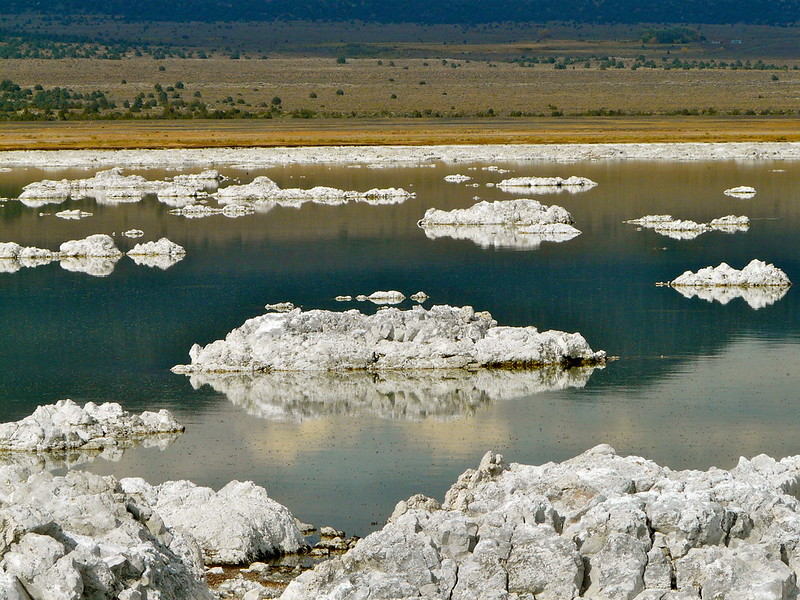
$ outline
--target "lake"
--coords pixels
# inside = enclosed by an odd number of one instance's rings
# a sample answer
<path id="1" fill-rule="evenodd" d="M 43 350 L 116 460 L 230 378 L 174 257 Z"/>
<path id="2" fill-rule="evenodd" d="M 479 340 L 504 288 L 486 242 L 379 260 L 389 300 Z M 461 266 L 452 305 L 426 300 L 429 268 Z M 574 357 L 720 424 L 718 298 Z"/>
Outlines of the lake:
<path id="1" fill-rule="evenodd" d="M 119 477 L 140 476 L 153 483 L 179 478 L 218 488 L 232 479 L 255 481 L 302 520 L 363 536 L 383 524 L 397 501 L 419 492 L 441 499 L 456 477 L 492 448 L 513 462 L 536 463 L 565 460 L 597 444 L 608 443 L 624 454 L 638 454 L 675 469 L 731 468 L 740 457 L 766 453 L 776 457 L 799 453 L 800 308 L 795 287 L 775 302 L 755 309 L 740 297 L 725 303 L 690 297 L 654 284 L 723 261 L 739 269 L 755 257 L 773 263 L 799 282 L 800 171 L 794 162 L 761 160 L 672 162 L 609 160 L 568 164 L 483 162 L 375 169 L 317 164 L 280 166 L 266 169 L 220 168 L 221 173 L 244 183 L 265 174 L 284 187 L 330 186 L 355 190 L 401 186 L 417 195 L 399 204 L 281 207 L 232 220 L 221 215 L 196 220 L 173 215 L 154 196 L 131 204 L 98 204 L 91 198 L 34 208 L 12 200 L 0 205 L 0 240 L 53 249 L 65 240 L 112 232 L 120 249 L 165 236 L 187 248 L 186 258 L 167 270 L 139 266 L 125 256 L 106 278 L 65 270 L 57 263 L 0 274 L 0 363 L 0 412 L 3 421 L 21 419 L 39 405 L 70 397 L 78 403 L 117 401 L 130 411 L 168 407 L 188 430 L 168 448 L 131 448 L 117 461 L 98 460 L 74 467 Z M 208 344 L 264 310 L 264 304 L 289 301 L 304 308 L 379 310 L 369 302 L 336 302 L 333 297 L 392 289 L 429 294 L 431 304 L 469 305 L 490 312 L 500 324 L 581 332 L 592 346 L 619 358 L 602 368 L 568 373 L 507 373 L 441 377 L 434 373 L 379 376 L 272 375 L 270 380 L 222 379 L 206 382 L 169 372 L 171 365 L 186 363 L 192 343 Z M 582 234 L 568 241 L 521 247 L 484 247 L 470 239 L 430 238 L 416 224 L 428 207 L 450 209 L 471 206 L 476 196 L 488 200 L 530 197 L 569 209 Z M 708 232 L 690 240 L 676 240 L 622 221 L 663 213 L 700 222 L 731 214 L 751 217 L 747 232 Z M 577 193 L 517 194 L 486 186 L 509 176 L 587 176 L 599 185 Z M 25 184 L 42 179 L 84 178 L 93 170 L 16 168 L 0 174 L 0 196 L 16 198 Z M 67 208 L 93 212 L 90 218 L 70 222 L 48 214 Z M 722 191 L 742 184 L 757 188 L 752 199 L 729 198 Z M 155 180 L 178 171 L 125 169 Z M 131 227 L 146 232 L 139 241 L 119 235 Z M 470 175 L 467 183 L 446 183 L 445 174 Z M 481 170 L 491 164 L 510 173 Z"/>

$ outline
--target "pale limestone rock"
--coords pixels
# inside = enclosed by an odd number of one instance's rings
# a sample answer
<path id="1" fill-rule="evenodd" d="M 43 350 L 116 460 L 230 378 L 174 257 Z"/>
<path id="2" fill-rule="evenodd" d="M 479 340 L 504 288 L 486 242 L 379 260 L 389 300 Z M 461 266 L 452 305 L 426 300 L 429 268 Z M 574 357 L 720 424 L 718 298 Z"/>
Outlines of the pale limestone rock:
<path id="1" fill-rule="evenodd" d="M 376 291 L 367 296 L 368 300 L 376 304 L 397 304 L 402 302 L 406 299 L 405 295 L 398 291 L 394 290 L 388 291 Z"/>
<path id="2" fill-rule="evenodd" d="M 172 368 L 174 372 L 226 372 L 380 370 L 444 369 L 486 367 L 533 367 L 603 363 L 606 353 L 593 351 L 580 335 L 554 331 L 539 332 L 533 327 L 499 327 L 488 312 L 476 313 L 472 307 L 457 308 L 444 305 L 425 310 L 419 305 L 405 312 L 391 307 L 372 315 L 365 315 L 356 310 L 337 312 L 319 310 L 303 311 L 296 309 L 287 313 L 270 313 L 250 319 L 222 339 L 203 347 L 195 344 L 190 351 L 191 364 Z"/>
<path id="3" fill-rule="evenodd" d="M 242 564 L 280 554 L 297 552 L 305 547 L 305 541 L 288 509 L 270 498 L 265 489 L 250 482 L 232 481 L 217 492 L 205 487 L 200 487 L 188 481 L 171 481 L 154 487 L 138 478 L 122 479 L 121 484 L 126 492 L 142 498 L 153 507 L 168 528 L 183 532 L 196 540 L 202 550 L 206 564 Z"/>
<path id="4" fill-rule="evenodd" d="M 62 258 L 85 257 L 100 257 L 119 258 L 122 254 L 115 245 L 113 239 L 109 236 L 105 234 L 94 234 L 80 240 L 72 240 L 65 242 L 60 245 L 59 253 Z"/>
<path id="5" fill-rule="evenodd" d="M 756 189 L 750 186 L 737 186 L 739 187 L 730 188 L 725 190 L 724 194 L 732 197 L 744 199 L 753 198 L 756 194 Z"/>
<path id="6" fill-rule="evenodd" d="M 565 179 L 558 177 L 518 177 L 506 179 L 497 184 L 497 187 L 505 191 L 516 191 L 540 193 L 546 193 L 563 189 L 571 192 L 588 190 L 597 185 L 597 183 L 585 177 L 571 176 Z"/>
<path id="7" fill-rule="evenodd" d="M 131 229 L 123 232 L 122 235 L 131 238 L 138 238 L 143 236 L 145 232 L 139 229 Z"/>
<path id="8" fill-rule="evenodd" d="M 55 216 L 59 218 L 71 220 L 77 220 L 89 217 L 93 215 L 93 213 L 80 210 L 81 209 L 75 209 L 73 210 L 66 210 L 60 211 L 55 213 Z"/>
<path id="9" fill-rule="evenodd" d="M 452 174 L 444 177 L 444 181 L 454 183 L 460 183 L 472 180 L 472 177 L 461 174 Z"/>
<path id="10" fill-rule="evenodd" d="M 791 287 L 791 282 L 786 274 L 781 269 L 754 258 L 750 263 L 741 270 L 734 269 L 724 262 L 716 267 L 706 267 L 695 273 L 688 270 L 668 284 L 674 287 L 729 287 Z"/>
<path id="11" fill-rule="evenodd" d="M 0 451 L 11 452 L 64 452 L 78 450 L 100 450 L 108 446 L 115 447 L 128 445 L 144 437 L 157 434 L 182 432 L 185 428 L 177 422 L 167 410 L 163 409 L 157 413 L 149 411 L 136 415 L 123 410 L 118 403 L 106 403 L 98 406 L 90 401 L 82 407 L 70 400 L 62 400 L 53 405 L 40 406 L 29 416 L 19 421 L 0 424 Z"/>
<path id="12" fill-rule="evenodd" d="M 178 244 L 171 241 L 167 237 L 163 237 L 158 240 L 149 242 L 136 244 L 127 254 L 132 257 L 135 256 L 182 256 L 186 254 L 185 249 Z"/>

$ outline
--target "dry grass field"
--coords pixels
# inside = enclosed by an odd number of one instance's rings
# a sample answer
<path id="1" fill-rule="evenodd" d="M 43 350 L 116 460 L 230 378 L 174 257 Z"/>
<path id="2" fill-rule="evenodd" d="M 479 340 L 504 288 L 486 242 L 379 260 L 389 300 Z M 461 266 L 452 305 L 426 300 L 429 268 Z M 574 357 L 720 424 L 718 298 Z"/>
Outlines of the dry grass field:
<path id="1" fill-rule="evenodd" d="M 560 111 L 565 116 L 585 114 L 604 109 L 628 115 L 700 112 L 767 114 L 786 111 L 796 114 L 800 106 L 800 71 L 677 69 L 584 68 L 583 63 L 558 70 L 546 63 L 524 68 L 516 63 L 438 59 L 348 59 L 344 65 L 331 58 L 207 59 L 154 59 L 143 57 L 116 61 L 79 59 L 44 60 L 32 59 L 3 61 L 3 76 L 23 86 L 69 87 L 79 92 L 102 90 L 119 105 L 140 93 L 153 94 L 155 83 L 187 101 L 199 99 L 211 108 L 234 106 L 248 111 L 270 106 L 274 97 L 279 96 L 284 113 L 299 109 L 348 116 L 480 116 L 485 113 L 507 116 L 517 113 L 548 116 Z M 184 89 L 168 90 L 180 81 Z"/>

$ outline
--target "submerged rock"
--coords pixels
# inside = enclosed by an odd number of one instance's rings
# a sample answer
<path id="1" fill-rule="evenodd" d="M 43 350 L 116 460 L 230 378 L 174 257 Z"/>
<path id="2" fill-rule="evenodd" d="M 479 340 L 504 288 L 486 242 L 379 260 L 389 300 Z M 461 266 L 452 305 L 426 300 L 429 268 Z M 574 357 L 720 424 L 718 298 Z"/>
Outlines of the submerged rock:
<path id="1" fill-rule="evenodd" d="M 195 541 L 176 530 L 169 530 L 150 506 L 124 492 L 116 479 L 79 471 L 70 471 L 63 477 L 44 472 L 32 474 L 22 467 L 0 467 L 0 518 L 5 534 L 0 545 L 0 598 L 17 599 L 78 600 L 82 598 L 133 600 L 151 599 L 170 600 L 211 600 L 212 596 L 205 581 L 200 553 Z"/>
<path id="2" fill-rule="evenodd" d="M 299 308 L 287 313 L 270 313 L 250 319 L 225 337 L 204 347 L 195 344 L 190 351 L 191 364 L 172 367 L 175 373 L 321 370 L 393 370 L 494 367 L 538 367 L 557 364 L 593 364 L 605 361 L 605 352 L 594 352 L 581 335 L 554 331 L 539 332 L 535 327 L 499 327 L 488 312 L 477 313 L 470 307 L 459 308 L 443 305 L 426 310 L 420 306 L 404 311 L 390 307 L 373 315 L 365 315 L 356 310 L 341 312 L 314 310 L 303 312 Z"/>
<path id="3" fill-rule="evenodd" d="M 470 416 L 496 402 L 529 396 L 547 391 L 584 387 L 596 367 L 574 367 L 570 369 L 548 367 L 540 369 L 498 369 L 397 372 L 383 371 L 375 373 L 354 371 L 342 372 L 284 372 L 254 374 L 198 373 L 191 376 L 191 384 L 196 390 L 204 384 L 223 394 L 234 404 L 253 416 L 276 421 L 300 421 L 342 414 L 354 416 L 372 415 L 385 419 L 424 420 L 429 419 L 444 420 Z"/>
<path id="4" fill-rule="evenodd" d="M 547 193 L 556 190 L 564 190 L 572 192 L 587 190 L 599 184 L 585 177 L 571 176 L 566 179 L 559 177 L 517 177 L 505 179 L 498 183 L 497 187 L 505 191 L 514 191 L 521 190 L 526 192 L 543 193 Z"/>
<path id="5" fill-rule="evenodd" d="M 136 415 L 123 410 L 119 403 L 105 403 L 99 406 L 90 402 L 81 407 L 68 398 L 53 405 L 39 406 L 31 415 L 19 421 L 0 424 L 0 452 L 62 452 L 74 450 L 99 450 L 107 446 L 122 446 L 133 443 L 140 438 L 156 434 L 182 432 L 185 428 L 177 422 L 168 411 L 163 409 L 157 413 L 149 411 Z"/>
<path id="6" fill-rule="evenodd" d="M 696 273 L 687 271 L 667 284 L 674 287 L 690 286 L 695 287 L 719 287 L 723 286 L 750 287 L 791 287 L 791 282 L 786 274 L 781 269 L 754 258 L 750 263 L 741 270 L 736 270 L 724 262 L 716 267 L 705 267 Z"/>
<path id="7" fill-rule="evenodd" d="M 200 547 L 206 564 L 243 564 L 281 554 L 298 552 L 306 547 L 305 539 L 298 528 L 294 517 L 287 508 L 270 498 L 265 489 L 250 482 L 231 481 L 216 493 L 210 488 L 198 486 L 188 481 L 170 481 L 154 487 L 140 478 L 128 478 L 120 481 L 125 492 L 139 498 L 159 515 L 166 527 L 180 532 L 196 540 Z"/>
<path id="8" fill-rule="evenodd" d="M 487 452 L 476 471 L 469 468 L 448 491 L 442 504 L 419 495 L 399 503 L 387 525 L 364 539 L 343 556 L 321 564 L 296 578 L 281 596 L 282 600 L 354 600 L 358 598 L 424 598 L 431 600 L 542 598 L 557 600 L 583 598 L 635 599 L 768 598 L 789 600 L 798 594 L 797 577 L 800 566 L 800 504 L 796 497 L 800 475 L 800 457 L 789 457 L 778 461 L 762 455 L 749 460 L 742 458 L 732 470 L 672 471 L 640 457 L 621 457 L 605 444 L 565 462 L 535 466 L 505 463 L 502 456 Z"/>

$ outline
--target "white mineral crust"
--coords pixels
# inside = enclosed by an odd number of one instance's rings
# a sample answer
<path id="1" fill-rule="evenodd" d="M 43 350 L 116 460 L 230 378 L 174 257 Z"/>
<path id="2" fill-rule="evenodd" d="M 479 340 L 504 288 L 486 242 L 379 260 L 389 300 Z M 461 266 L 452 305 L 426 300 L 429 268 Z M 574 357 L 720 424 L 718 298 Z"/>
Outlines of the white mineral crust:
<path id="1" fill-rule="evenodd" d="M 344 555 L 321 564 L 292 581 L 280 599 L 285 600 L 354 600 L 358 598 L 453 600 L 494 599 L 498 600 L 527 599 L 699 600 L 705 598 L 790 600 L 798 595 L 797 578 L 800 567 L 800 456 L 788 457 L 778 461 L 764 455 L 743 459 L 731 470 L 674 471 L 637 456 L 621 457 L 605 444 L 564 462 L 535 466 L 504 463 L 502 456 L 487 452 L 477 470 L 468 469 L 448 491 L 442 504 L 419 494 L 399 503 L 385 527 L 365 538 Z"/>
<path id="2" fill-rule="evenodd" d="M 204 347 L 195 344 L 190 351 L 191 364 L 172 367 L 175 372 L 216 372 L 382 370 L 436 369 L 486 367 L 536 367 L 558 364 L 600 363 L 605 359 L 604 351 L 594 352 L 580 334 L 555 331 L 540 332 L 534 327 L 499 327 L 488 312 L 476 312 L 468 306 L 462 308 L 443 305 L 426 310 L 419 305 L 405 312 L 395 308 L 387 308 L 373 315 L 365 315 L 356 310 L 341 312 L 314 310 L 303 312 L 299 308 L 287 313 L 269 313 L 250 319 L 225 337 Z"/>
<path id="3" fill-rule="evenodd" d="M 695 287 L 720 287 L 724 286 L 749 287 L 791 287 L 791 282 L 786 274 L 781 269 L 754 258 L 750 263 L 741 270 L 736 270 L 724 262 L 716 267 L 707 267 L 700 269 L 696 274 L 688 270 L 668 284 L 674 287 L 688 286 Z"/>
<path id="4" fill-rule="evenodd" d="M 121 446 L 146 436 L 164 433 L 182 432 L 183 428 L 166 409 L 156 412 L 146 411 L 138 415 L 124 411 L 118 403 L 105 403 L 99 406 L 91 402 L 82 407 L 67 399 L 52 405 L 39 406 L 31 415 L 19 421 L 0 424 L 0 452 L 62 452 L 72 450 L 99 450 L 107 446 Z"/>
<path id="5" fill-rule="evenodd" d="M 461 418 L 472 415 L 496 402 L 525 397 L 547 391 L 584 387 L 596 367 L 574 367 L 570 369 L 548 367 L 540 369 L 499 369 L 398 372 L 289 372 L 254 374 L 199 373 L 191 376 L 191 384 L 196 390 L 204 384 L 223 394 L 234 404 L 253 416 L 275 421 L 297 422 L 343 414 L 353 416 L 373 415 L 385 419 L 424 420 L 444 420 Z"/>
<path id="6" fill-rule="evenodd" d="M 154 487 L 138 477 L 120 481 L 124 491 L 140 498 L 160 516 L 166 526 L 196 540 L 200 547 L 206 564 L 242 564 L 281 554 L 297 552 L 306 547 L 305 540 L 297 527 L 295 518 L 287 508 L 269 497 L 265 489 L 250 482 L 231 481 L 217 492 L 210 488 L 198 486 L 189 481 L 170 481 Z"/>
<path id="7" fill-rule="evenodd" d="M 725 190 L 724 194 L 732 197 L 741 198 L 751 198 L 756 195 L 756 189 L 750 186 L 737 186 L 739 187 L 730 188 Z"/>
<path id="8" fill-rule="evenodd" d="M 167 237 L 163 237 L 156 241 L 136 244 L 127 254 L 132 257 L 135 256 L 169 256 L 174 257 L 186 255 L 185 249 L 178 244 L 171 241 Z"/>

